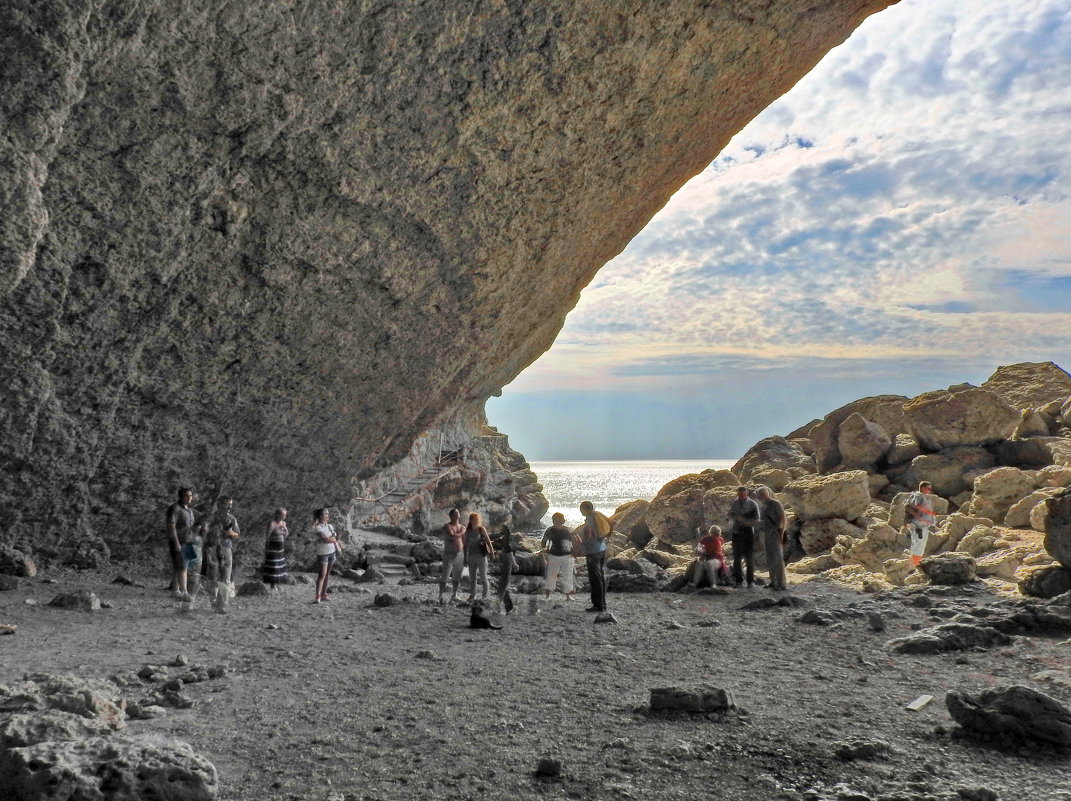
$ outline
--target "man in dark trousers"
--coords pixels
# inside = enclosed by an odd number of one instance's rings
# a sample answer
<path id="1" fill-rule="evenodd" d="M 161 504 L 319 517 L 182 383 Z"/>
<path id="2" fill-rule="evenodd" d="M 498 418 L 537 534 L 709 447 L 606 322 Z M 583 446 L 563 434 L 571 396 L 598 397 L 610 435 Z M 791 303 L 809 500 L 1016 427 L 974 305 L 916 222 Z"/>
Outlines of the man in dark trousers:
<path id="1" fill-rule="evenodd" d="M 741 562 L 746 560 L 746 579 L 748 588 L 754 587 L 754 553 L 755 531 L 760 522 L 761 512 L 757 503 L 750 497 L 747 487 L 741 485 L 737 490 L 737 497 L 730 505 L 729 516 L 733 523 L 732 535 L 733 549 L 733 576 L 735 585 L 739 587 L 743 583 L 744 577 L 741 567 Z"/>
<path id="2" fill-rule="evenodd" d="M 606 612 L 606 586 L 605 569 L 608 553 L 606 540 L 610 531 L 600 532 L 600 521 L 591 502 L 585 501 L 579 505 L 579 511 L 585 518 L 581 536 L 586 561 L 592 606 L 586 611 L 593 612 Z"/>

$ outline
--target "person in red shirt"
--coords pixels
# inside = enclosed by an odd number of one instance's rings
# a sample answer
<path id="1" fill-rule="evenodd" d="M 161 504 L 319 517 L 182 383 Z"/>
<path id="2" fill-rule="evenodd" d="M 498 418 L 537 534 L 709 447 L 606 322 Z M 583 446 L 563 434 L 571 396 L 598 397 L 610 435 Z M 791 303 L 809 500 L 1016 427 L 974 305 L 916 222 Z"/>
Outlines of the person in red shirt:
<path id="1" fill-rule="evenodd" d="M 724 553 L 724 541 L 721 528 L 716 525 L 711 525 L 707 530 L 706 536 L 699 537 L 696 544 L 697 562 L 692 581 L 693 587 L 699 587 L 704 577 L 708 580 L 711 587 L 718 586 L 718 577 L 727 575 Z M 700 528 L 697 533 L 702 533 Z"/>

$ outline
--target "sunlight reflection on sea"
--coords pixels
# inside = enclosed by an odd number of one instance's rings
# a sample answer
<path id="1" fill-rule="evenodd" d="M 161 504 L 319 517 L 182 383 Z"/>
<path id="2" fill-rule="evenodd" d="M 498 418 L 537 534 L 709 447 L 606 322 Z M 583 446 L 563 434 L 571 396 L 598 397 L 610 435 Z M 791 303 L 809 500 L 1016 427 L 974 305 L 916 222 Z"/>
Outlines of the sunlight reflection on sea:
<path id="1" fill-rule="evenodd" d="M 661 487 L 673 479 L 689 473 L 696 473 L 706 469 L 730 469 L 736 461 L 731 459 L 713 459 L 704 461 L 662 460 L 654 461 L 612 461 L 532 462 L 531 467 L 543 485 L 550 508 L 542 522 L 543 526 L 549 526 L 551 514 L 561 511 L 565 516 L 567 525 L 573 527 L 583 522 L 577 508 L 582 500 L 590 500 L 598 511 L 611 515 L 618 506 L 636 499 L 651 500 Z"/>

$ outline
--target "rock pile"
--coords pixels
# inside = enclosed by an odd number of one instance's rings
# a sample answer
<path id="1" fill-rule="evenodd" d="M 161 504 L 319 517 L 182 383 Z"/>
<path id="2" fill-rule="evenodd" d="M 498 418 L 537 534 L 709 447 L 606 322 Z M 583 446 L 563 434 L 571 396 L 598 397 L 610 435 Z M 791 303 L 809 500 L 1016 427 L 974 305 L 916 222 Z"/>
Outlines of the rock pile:
<path id="1" fill-rule="evenodd" d="M 805 556 L 788 567 L 797 576 L 821 576 L 867 591 L 880 591 L 904 584 L 982 582 L 999 592 L 1052 597 L 1071 589 L 1071 376 L 1051 362 L 1000 367 L 982 386 L 962 384 L 910 398 L 888 395 L 857 400 L 783 437 L 769 437 L 755 444 L 730 470 L 710 470 L 683 476 L 665 485 L 648 505 L 638 501 L 617 508 L 610 554 L 620 560 L 649 560 L 670 574 L 681 574 L 693 559 L 690 546 L 696 527 L 717 524 L 729 531 L 728 508 L 738 484 L 767 485 L 785 505 L 791 540 Z M 931 481 L 937 522 L 927 546 L 928 557 L 917 571 L 906 555 L 905 508 L 919 481 Z"/>

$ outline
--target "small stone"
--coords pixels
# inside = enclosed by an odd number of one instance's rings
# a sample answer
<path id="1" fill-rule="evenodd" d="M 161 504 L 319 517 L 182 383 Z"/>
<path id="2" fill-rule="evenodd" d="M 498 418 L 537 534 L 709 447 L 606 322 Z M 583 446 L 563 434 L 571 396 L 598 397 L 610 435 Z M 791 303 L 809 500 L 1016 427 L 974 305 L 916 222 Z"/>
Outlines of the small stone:
<path id="1" fill-rule="evenodd" d="M 161 689 L 167 691 L 173 691 L 178 692 L 182 690 L 184 686 L 184 681 L 180 678 L 173 678 L 163 684 Z"/>
<path id="2" fill-rule="evenodd" d="M 994 791 L 987 788 L 960 788 L 956 791 L 962 801 L 999 801 L 999 795 Z"/>
<path id="3" fill-rule="evenodd" d="M 373 600 L 373 606 L 380 608 L 393 606 L 398 604 L 401 602 L 399 598 L 389 593 L 381 593 L 376 595 Z"/>
<path id="4" fill-rule="evenodd" d="M 49 602 L 50 606 L 67 609 L 92 612 L 101 610 L 101 604 L 99 599 L 93 592 L 86 590 L 80 590 L 75 592 L 57 595 Z"/>
<path id="5" fill-rule="evenodd" d="M 145 705 L 135 702 L 128 705 L 126 712 L 128 717 L 132 719 L 145 720 L 157 718 L 166 715 L 166 710 L 161 706 L 150 704 Z"/>
<path id="6" fill-rule="evenodd" d="M 884 632 L 886 627 L 884 619 L 878 612 L 869 612 L 867 617 L 868 619 L 868 624 L 871 630 L 875 632 Z"/>
<path id="7" fill-rule="evenodd" d="M 38 603 L 35 599 L 29 598 L 25 600 L 24 604 L 32 606 L 38 605 Z"/>
<path id="8" fill-rule="evenodd" d="M 433 651 L 429 650 L 421 650 L 416 653 L 414 658 L 419 659 L 430 660 L 434 661 L 438 660 L 438 656 Z"/>
<path id="9" fill-rule="evenodd" d="M 612 612 L 600 612 L 595 615 L 593 622 L 593 624 L 617 624 L 619 621 Z"/>
<path id="10" fill-rule="evenodd" d="M 177 654 L 174 658 L 169 664 L 170 666 L 177 667 L 184 667 L 189 665 L 189 659 L 187 655 L 183 654 Z"/>
<path id="11" fill-rule="evenodd" d="M 0 574 L 0 591 L 13 591 L 18 589 L 19 583 L 18 579 L 14 576 L 4 574 Z"/>
<path id="12" fill-rule="evenodd" d="M 237 594 L 240 597 L 264 597 L 270 595 L 270 590 L 264 583 L 256 581 L 244 582 L 238 589 Z"/>
<path id="13" fill-rule="evenodd" d="M 702 685 L 690 688 L 674 687 L 650 688 L 650 711 L 676 711 L 702 713 L 722 712 L 735 708 L 735 702 L 730 691 L 708 685 Z"/>
<path id="14" fill-rule="evenodd" d="M 837 757 L 846 761 L 864 760 L 887 759 L 890 755 L 892 750 L 888 743 L 878 740 L 853 740 L 839 743 L 834 747 L 834 752 Z"/>
<path id="15" fill-rule="evenodd" d="M 226 676 L 228 671 L 225 665 L 215 665 L 207 668 L 207 674 L 210 679 L 218 679 Z"/>
<path id="16" fill-rule="evenodd" d="M 560 778 L 562 770 L 562 763 L 560 759 L 546 758 L 541 758 L 538 762 L 535 771 L 535 775 L 540 778 L 549 779 L 553 779 Z"/>

